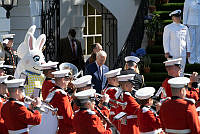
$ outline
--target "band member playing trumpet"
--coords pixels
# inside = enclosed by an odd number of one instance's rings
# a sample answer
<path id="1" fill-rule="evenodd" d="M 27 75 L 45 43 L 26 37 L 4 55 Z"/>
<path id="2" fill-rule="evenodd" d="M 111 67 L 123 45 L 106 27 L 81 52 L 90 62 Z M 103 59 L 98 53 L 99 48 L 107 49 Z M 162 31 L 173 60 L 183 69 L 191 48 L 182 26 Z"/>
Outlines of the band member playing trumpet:
<path id="1" fill-rule="evenodd" d="M 52 79 L 53 77 L 53 76 L 52 72 L 56 71 L 58 62 L 54 62 L 48 61 L 50 62 L 41 65 L 42 67 L 43 73 L 45 76 L 46 77 L 42 85 L 42 94 L 43 100 L 45 100 L 49 93 L 49 90 L 56 86 L 55 83 L 56 82 Z"/>
<path id="2" fill-rule="evenodd" d="M 166 78 L 162 84 L 163 89 L 164 88 L 166 95 L 165 97 L 162 93 L 162 97 L 161 95 L 162 98 L 170 97 L 172 96 L 170 84 L 169 86 L 168 81 L 170 78 L 179 77 L 180 77 L 180 73 L 181 69 L 180 64 L 181 66 L 181 60 L 183 59 L 179 58 L 177 59 L 170 60 L 163 62 L 165 65 L 166 69 L 168 73 L 168 77 Z M 199 98 L 199 89 L 197 87 L 197 77 L 198 73 L 194 72 L 193 73 L 190 78 L 189 87 L 187 91 L 186 97 L 187 96 L 189 98 L 193 98 L 196 102 Z"/>
<path id="3" fill-rule="evenodd" d="M 136 91 L 135 96 L 138 100 L 141 107 L 138 113 L 138 121 L 139 129 L 142 134 L 149 134 L 147 133 L 156 134 L 160 134 L 162 132 L 160 119 L 155 110 L 154 110 L 150 107 L 153 105 L 153 101 L 152 96 L 154 95 L 155 91 L 156 90 L 152 87 L 145 87 Z M 157 107 L 157 111 L 159 111 L 159 108 L 161 107 Z"/>
<path id="4" fill-rule="evenodd" d="M 121 75 L 117 77 L 119 82 L 120 87 L 123 91 L 120 96 L 122 101 L 127 103 L 126 107 L 122 107 L 122 112 L 125 112 L 127 115 L 126 120 L 121 122 L 120 134 L 129 134 L 127 133 L 134 134 L 140 134 L 137 122 L 137 114 L 139 110 L 140 106 L 136 101 L 132 95 L 131 94 L 132 90 L 134 89 L 134 85 L 135 81 L 134 82 L 135 74 L 128 74 L 126 75 Z"/>
<path id="5" fill-rule="evenodd" d="M 12 80 L 5 81 L 8 89 L 9 95 L 9 100 L 3 105 L 1 114 L 4 120 L 4 121 L 9 133 L 24 134 L 28 134 L 29 128 L 28 130 L 28 125 L 39 125 L 41 122 L 41 115 L 38 110 L 40 109 L 41 104 L 41 100 L 38 98 L 36 98 L 36 101 L 31 104 L 34 106 L 29 108 L 33 108 L 34 112 L 30 111 L 24 106 L 25 104 L 19 100 L 22 100 L 24 96 L 24 84 L 25 80 L 23 79 L 14 79 Z"/>
<path id="6" fill-rule="evenodd" d="M 8 131 L 4 123 L 4 120 L 1 116 L 1 110 L 3 106 L 3 105 L 6 101 L 6 100 L 5 96 L 6 98 L 8 94 L 8 92 L 7 88 L 4 82 L 7 78 L 9 76 L 0 76 L 0 128 L 1 134 L 8 134 Z"/>
<path id="7" fill-rule="evenodd" d="M 163 127 L 165 132 L 168 133 L 187 134 L 185 133 L 195 134 L 199 134 L 200 132 L 200 124 L 197 113 L 194 103 L 194 100 L 192 99 L 188 99 L 186 98 L 186 94 L 187 84 L 189 83 L 190 79 L 185 77 L 178 77 L 167 80 L 171 87 L 172 95 L 171 99 L 166 99 L 162 104 L 160 110 L 160 118 L 162 126 Z"/>
<path id="8" fill-rule="evenodd" d="M 69 98 L 67 94 L 64 90 L 67 86 L 69 82 L 69 75 L 70 71 L 68 70 L 62 70 L 53 72 L 51 73 L 55 76 L 55 81 L 56 87 L 52 88 L 51 91 L 47 97 L 45 101 L 51 104 L 54 108 L 58 108 L 58 113 L 57 111 L 59 121 L 58 123 L 59 131 L 58 129 L 58 134 L 71 134 L 75 133 L 75 132 L 72 125 L 73 115 L 72 106 L 71 108 L 71 103 L 69 102 Z"/>
<path id="9" fill-rule="evenodd" d="M 79 111 L 75 113 L 73 121 L 74 127 L 77 134 L 112 134 L 112 130 L 115 131 L 114 128 L 108 129 L 106 130 L 103 125 L 100 119 L 96 114 L 96 112 L 94 112 L 95 102 L 95 96 L 96 90 L 94 89 L 86 89 L 88 90 L 81 91 L 75 94 L 76 99 L 76 103 L 80 108 L 80 110 Z"/>

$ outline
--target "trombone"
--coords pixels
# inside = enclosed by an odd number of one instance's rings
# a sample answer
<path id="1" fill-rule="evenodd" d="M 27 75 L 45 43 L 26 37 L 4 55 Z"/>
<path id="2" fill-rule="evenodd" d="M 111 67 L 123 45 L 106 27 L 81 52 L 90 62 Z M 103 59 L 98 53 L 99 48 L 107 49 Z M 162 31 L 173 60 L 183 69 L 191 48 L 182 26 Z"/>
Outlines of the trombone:
<path id="1" fill-rule="evenodd" d="M 56 108 L 54 108 L 44 104 L 47 102 L 42 101 L 41 107 L 44 107 L 45 108 L 53 112 L 57 112 L 59 110 Z M 24 96 L 24 103 L 30 104 L 31 103 L 37 101 L 33 99 L 28 96 Z M 45 112 L 46 111 L 42 108 L 41 108 L 41 112 Z"/>

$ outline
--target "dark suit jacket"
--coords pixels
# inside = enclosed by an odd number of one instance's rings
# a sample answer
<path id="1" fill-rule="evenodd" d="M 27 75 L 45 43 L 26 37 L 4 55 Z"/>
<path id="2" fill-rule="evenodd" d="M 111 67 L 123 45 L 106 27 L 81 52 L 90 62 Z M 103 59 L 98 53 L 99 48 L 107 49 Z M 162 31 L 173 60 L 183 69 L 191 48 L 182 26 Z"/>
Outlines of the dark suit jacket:
<path id="1" fill-rule="evenodd" d="M 107 79 L 104 74 L 109 71 L 109 68 L 105 65 L 102 66 L 102 78 L 99 77 L 98 73 L 98 69 L 96 63 L 97 62 L 94 62 L 92 63 L 87 66 L 86 65 L 86 70 L 85 74 L 88 75 L 92 75 L 92 84 L 94 84 L 94 90 L 95 88 L 97 93 L 101 93 L 101 90 L 105 88 L 107 84 Z"/>
<path id="2" fill-rule="evenodd" d="M 84 66 L 85 66 L 84 59 L 82 51 L 82 49 L 80 41 L 79 42 L 76 38 L 75 40 L 77 47 L 77 52 L 76 50 L 77 54 L 76 57 L 73 57 L 73 54 L 69 39 L 68 37 L 66 38 L 61 39 L 60 44 L 60 54 L 59 58 L 60 56 L 59 61 L 60 63 L 67 62 L 74 64 L 79 70 L 82 69 L 84 70 L 85 69 Z"/>
<path id="3" fill-rule="evenodd" d="M 120 73 L 120 75 L 134 74 L 135 74 L 135 79 L 134 77 L 135 85 L 134 83 L 135 89 L 139 90 L 137 89 L 139 89 L 145 86 L 144 85 L 143 75 L 137 74 L 133 69 L 129 69 L 127 70 L 122 70 Z"/>

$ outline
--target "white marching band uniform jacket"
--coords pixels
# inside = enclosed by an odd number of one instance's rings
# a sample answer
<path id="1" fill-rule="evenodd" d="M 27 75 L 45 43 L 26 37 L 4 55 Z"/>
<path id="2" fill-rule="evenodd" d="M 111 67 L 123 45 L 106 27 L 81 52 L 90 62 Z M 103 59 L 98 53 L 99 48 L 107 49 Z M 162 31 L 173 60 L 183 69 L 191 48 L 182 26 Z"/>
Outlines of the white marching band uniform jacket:
<path id="1" fill-rule="evenodd" d="M 166 26 L 165 25 L 163 36 L 163 43 L 164 51 L 165 53 L 169 53 L 172 57 L 173 55 L 173 59 L 175 58 L 186 57 L 186 52 L 190 52 L 190 39 L 188 30 L 187 26 L 186 26 L 182 24 L 178 24 L 174 22 L 170 24 Z"/>

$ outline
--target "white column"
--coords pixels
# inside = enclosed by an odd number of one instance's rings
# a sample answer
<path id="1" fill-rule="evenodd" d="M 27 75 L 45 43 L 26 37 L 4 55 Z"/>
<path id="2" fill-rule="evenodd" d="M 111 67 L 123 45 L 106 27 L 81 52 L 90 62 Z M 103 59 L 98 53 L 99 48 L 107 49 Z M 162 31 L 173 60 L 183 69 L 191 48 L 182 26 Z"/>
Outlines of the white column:
<path id="1" fill-rule="evenodd" d="M 2 42 L 2 35 L 5 34 L 9 33 L 10 31 L 10 19 L 6 18 L 6 10 L 4 8 L 0 7 L 0 42 Z"/>
<path id="2" fill-rule="evenodd" d="M 35 37 L 37 37 L 40 35 L 41 31 L 41 6 L 41 0 L 18 0 L 18 6 L 13 8 L 11 11 L 10 24 L 10 26 L 11 32 L 16 34 L 14 41 L 15 42 L 13 47 L 15 50 L 24 39 L 26 33 L 28 29 L 31 25 L 36 25 L 37 28 L 35 32 Z"/>

